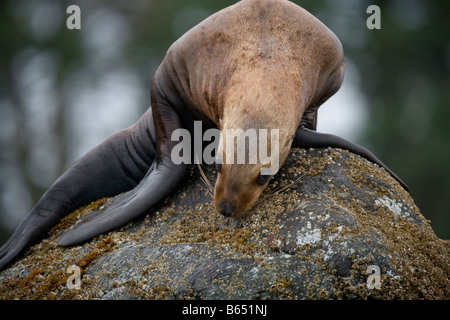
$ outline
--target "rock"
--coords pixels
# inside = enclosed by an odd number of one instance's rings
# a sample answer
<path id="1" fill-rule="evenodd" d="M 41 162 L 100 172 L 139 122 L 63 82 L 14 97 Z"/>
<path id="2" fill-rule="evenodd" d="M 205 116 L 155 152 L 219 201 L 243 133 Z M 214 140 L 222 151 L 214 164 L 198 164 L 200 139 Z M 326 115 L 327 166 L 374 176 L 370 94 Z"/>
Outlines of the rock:
<path id="1" fill-rule="evenodd" d="M 215 211 L 211 193 L 196 166 L 184 186 L 146 216 L 115 231 L 98 237 L 82 245 L 69 248 L 59 248 L 56 244 L 59 235 L 75 223 L 98 213 L 114 199 L 102 200 L 72 214 L 51 231 L 48 238 L 31 248 L 24 258 L 0 274 L 0 298 L 9 299 L 369 299 L 450 299 L 450 245 L 438 238 L 407 192 L 381 168 L 351 153 L 337 149 L 293 150 L 288 159 L 250 214 L 242 219 L 225 218 Z M 68 289 L 66 284 L 72 281 L 73 274 L 67 272 L 67 267 L 74 264 L 79 266 L 81 274 L 81 289 Z M 214 184 L 216 174 L 212 167 L 203 166 L 207 179 Z"/>

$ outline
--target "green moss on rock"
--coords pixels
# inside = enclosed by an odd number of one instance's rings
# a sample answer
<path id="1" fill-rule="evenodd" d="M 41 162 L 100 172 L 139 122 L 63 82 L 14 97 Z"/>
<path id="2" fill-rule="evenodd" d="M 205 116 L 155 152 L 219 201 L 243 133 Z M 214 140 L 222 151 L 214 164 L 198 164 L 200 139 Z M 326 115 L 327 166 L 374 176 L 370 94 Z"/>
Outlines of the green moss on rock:
<path id="1" fill-rule="evenodd" d="M 197 169 L 193 168 L 189 181 L 177 192 L 160 205 L 150 210 L 148 215 L 112 232 L 98 237 L 82 245 L 69 248 L 61 248 L 56 245 L 59 234 L 81 221 L 101 212 L 101 207 L 110 204 L 106 199 L 78 211 L 54 228 L 47 238 L 29 250 L 24 258 L 0 274 L 0 297 L 7 299 L 357 299 L 450 299 L 450 249 L 448 243 L 438 238 L 408 193 L 383 169 L 351 153 L 337 149 L 300 150 L 293 149 L 286 162 L 248 216 L 238 219 L 225 218 L 217 212 Z M 73 263 L 79 265 L 83 270 L 81 290 L 70 290 L 65 286 L 66 268 Z M 369 275 L 366 270 L 371 264 L 380 267 L 381 289 L 370 289 L 367 285 Z M 213 185 L 216 173 L 210 167 L 203 167 L 207 178 Z"/>

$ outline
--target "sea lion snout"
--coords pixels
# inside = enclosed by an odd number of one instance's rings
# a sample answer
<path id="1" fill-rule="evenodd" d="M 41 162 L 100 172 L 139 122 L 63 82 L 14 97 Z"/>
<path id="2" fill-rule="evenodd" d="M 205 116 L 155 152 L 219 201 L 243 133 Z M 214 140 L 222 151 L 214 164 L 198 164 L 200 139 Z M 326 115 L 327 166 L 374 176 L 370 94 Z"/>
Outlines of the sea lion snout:
<path id="1" fill-rule="evenodd" d="M 219 209 L 220 213 L 226 217 L 231 217 L 234 213 L 236 210 L 236 202 L 234 201 L 229 201 L 225 199 L 222 199 L 219 203 Z"/>
<path id="2" fill-rule="evenodd" d="M 216 210 L 226 217 L 239 218 L 246 214 L 251 208 L 254 203 L 258 198 L 264 187 L 256 184 L 257 183 L 251 184 L 244 182 L 236 185 L 230 177 L 228 179 L 221 174 L 216 182 L 214 196 L 214 201 Z"/>

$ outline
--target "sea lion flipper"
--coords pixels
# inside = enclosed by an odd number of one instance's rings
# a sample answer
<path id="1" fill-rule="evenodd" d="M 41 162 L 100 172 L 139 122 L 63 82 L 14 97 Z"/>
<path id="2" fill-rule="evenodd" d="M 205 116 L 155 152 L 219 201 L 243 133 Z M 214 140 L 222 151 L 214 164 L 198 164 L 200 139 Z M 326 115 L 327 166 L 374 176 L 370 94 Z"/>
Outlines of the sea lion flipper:
<path id="1" fill-rule="evenodd" d="M 30 241 L 26 237 L 22 237 L 19 233 L 15 232 L 8 240 L 0 249 L 0 271 L 6 266 L 10 264 L 16 257 L 20 255 L 24 248 L 28 246 Z"/>
<path id="2" fill-rule="evenodd" d="M 74 163 L 66 172 L 62 174 L 42 197 L 36 205 L 25 217 L 6 243 L 0 249 L 0 270 L 10 264 L 28 247 L 46 236 L 48 231 L 65 216 L 76 209 L 100 198 L 113 196 L 134 188 L 145 175 L 155 158 L 156 150 L 154 143 L 154 135 L 152 113 L 150 108 L 139 120 L 136 124 L 113 135 Z"/>
<path id="3" fill-rule="evenodd" d="M 119 195 L 109 207 L 97 217 L 82 224 L 78 227 L 62 235 L 58 241 L 58 245 L 63 246 L 68 246 L 80 243 L 98 235 L 112 230 L 123 225 L 148 211 L 154 205 L 170 193 L 177 185 L 187 171 L 188 165 L 174 165 L 169 159 L 166 163 L 158 165 L 155 169 L 151 168 L 148 175 L 142 180 L 140 184 L 133 189 L 123 194 Z"/>
<path id="4" fill-rule="evenodd" d="M 171 136 L 173 131 L 183 126 L 182 120 L 175 110 L 160 91 L 158 78 L 155 79 L 152 89 L 152 108 L 154 131 L 157 139 L 156 150 L 157 155 L 155 160 L 145 176 L 137 186 L 130 190 L 118 196 L 118 199 L 111 204 L 103 213 L 94 219 L 83 224 L 77 228 L 68 232 L 60 237 L 58 244 L 62 246 L 67 246 L 79 243 L 98 235 L 112 230 L 127 223 L 146 212 L 153 206 L 174 190 L 180 181 L 187 172 L 189 166 L 186 164 L 175 164 L 171 158 L 171 151 L 176 142 L 171 141 Z"/>
<path id="5" fill-rule="evenodd" d="M 341 148 L 359 155 L 383 168 L 405 188 L 405 190 L 409 191 L 409 187 L 391 170 L 380 160 L 367 149 L 343 138 L 330 134 L 326 134 L 307 129 L 302 123 L 297 130 L 292 145 L 293 147 L 308 148 L 324 148 L 328 147 Z"/>

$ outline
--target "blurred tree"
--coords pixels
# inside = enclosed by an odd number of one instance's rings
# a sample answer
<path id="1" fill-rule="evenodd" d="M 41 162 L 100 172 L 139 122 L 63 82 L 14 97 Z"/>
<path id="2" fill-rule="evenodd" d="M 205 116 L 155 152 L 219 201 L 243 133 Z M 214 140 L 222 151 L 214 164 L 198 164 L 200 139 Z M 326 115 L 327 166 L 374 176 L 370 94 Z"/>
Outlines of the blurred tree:
<path id="1" fill-rule="evenodd" d="M 391 1 L 375 1 L 381 9 L 382 29 L 368 32 L 371 37 L 359 51 L 346 51 L 356 63 L 364 79 L 362 87 L 369 99 L 371 107 L 371 113 L 366 138 L 385 162 L 390 164 L 410 186 L 412 195 L 424 215 L 428 218 L 437 234 L 446 239 L 450 239 L 450 206 L 445 200 L 450 193 L 450 76 L 450 20 L 448 16 L 450 9 L 450 1 L 426 1 L 422 0 L 406 1 L 401 0 Z"/>
<path id="2" fill-rule="evenodd" d="M 8 215 L 23 215 L 22 211 L 28 211 L 31 205 L 37 201 L 48 186 L 67 165 L 67 151 L 68 119 L 63 102 L 63 92 L 61 84 L 75 61 L 79 60 L 82 47 L 77 36 L 68 37 L 68 30 L 62 26 L 65 7 L 57 1 L 2 1 L 0 5 L 0 41 L 2 48 L 0 53 L 0 137 L 1 156 L 0 179 L 0 222 L 5 223 Z M 1 231 L 2 241 L 7 233 Z M 43 109 L 40 117 L 38 107 Z M 48 109 L 42 108 L 47 104 Z"/>

